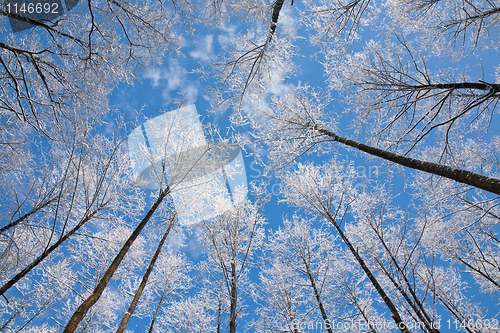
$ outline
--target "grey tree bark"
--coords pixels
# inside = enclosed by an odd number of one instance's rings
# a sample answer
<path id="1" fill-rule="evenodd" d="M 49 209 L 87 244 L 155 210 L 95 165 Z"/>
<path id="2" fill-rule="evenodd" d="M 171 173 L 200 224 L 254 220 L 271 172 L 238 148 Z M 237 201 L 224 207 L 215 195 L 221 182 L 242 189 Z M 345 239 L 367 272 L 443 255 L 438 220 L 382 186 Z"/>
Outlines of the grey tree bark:
<path id="1" fill-rule="evenodd" d="M 325 129 L 319 128 L 316 124 L 312 127 L 320 133 L 329 137 L 335 141 L 354 148 L 374 156 L 376 156 L 397 164 L 443 177 L 465 184 L 470 185 L 483 190 L 500 195 L 500 180 L 498 179 L 471 172 L 466 170 L 460 169 L 407 157 L 377 148 L 373 147 L 348 139 L 341 137 L 336 134 Z"/>
<path id="2" fill-rule="evenodd" d="M 93 292 L 78 308 L 73 315 L 64 329 L 63 333 L 74 333 L 87 312 L 94 304 L 98 301 L 112 277 L 132 245 L 148 222 L 163 200 L 170 192 L 170 188 L 168 185 L 165 189 L 161 190 L 157 199 L 141 222 L 127 240 L 120 251 L 116 256 L 114 260 L 95 288 Z"/>
<path id="3" fill-rule="evenodd" d="M 176 216 L 174 216 L 171 221 L 156 250 L 144 275 L 142 279 L 139 287 L 135 294 L 133 299 L 127 311 L 124 315 L 122 319 L 116 332 L 119 333 L 123 333 L 127 325 L 130 318 L 134 312 L 137 305 L 139 301 L 143 291 L 148 281 L 149 277 L 152 272 L 156 262 L 160 254 L 165 241 L 171 230 L 175 222 Z"/>

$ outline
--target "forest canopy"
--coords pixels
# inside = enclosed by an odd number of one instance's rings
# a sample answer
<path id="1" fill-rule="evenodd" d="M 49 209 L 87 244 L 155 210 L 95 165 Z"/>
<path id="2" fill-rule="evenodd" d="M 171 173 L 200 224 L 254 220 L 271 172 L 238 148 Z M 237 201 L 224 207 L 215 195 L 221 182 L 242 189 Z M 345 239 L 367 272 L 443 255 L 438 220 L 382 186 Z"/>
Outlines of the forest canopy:
<path id="1" fill-rule="evenodd" d="M 6 332 L 406 332 L 500 332 L 498 305 L 500 282 L 500 133 L 498 127 L 500 88 L 500 2 L 488 0 L 397 0 L 211 1 L 90 0 L 64 4 L 65 14 L 45 17 L 18 15 L 12 8 L 28 10 L 27 0 L 5 0 L 0 10 L 4 19 L 0 32 L 0 332 Z M 145 96 L 161 95 L 158 82 L 167 82 L 162 97 L 165 105 L 153 113 L 145 107 L 130 112 L 115 101 L 117 92 L 122 106 L 140 97 L 124 89 L 150 80 Z M 178 65 L 182 59 L 190 59 L 198 83 L 175 99 L 169 97 L 189 76 Z M 14 19 L 29 24 L 21 30 L 10 25 Z"/>

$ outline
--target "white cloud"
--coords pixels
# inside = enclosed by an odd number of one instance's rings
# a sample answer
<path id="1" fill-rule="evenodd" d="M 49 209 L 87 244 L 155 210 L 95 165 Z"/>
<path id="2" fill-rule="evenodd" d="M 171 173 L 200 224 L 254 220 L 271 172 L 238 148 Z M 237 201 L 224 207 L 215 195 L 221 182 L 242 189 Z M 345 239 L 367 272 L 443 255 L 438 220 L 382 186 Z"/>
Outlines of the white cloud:
<path id="1" fill-rule="evenodd" d="M 286 83 L 285 78 L 288 72 L 282 69 L 276 68 L 276 69 L 268 73 L 269 78 L 269 82 L 266 82 L 270 93 L 280 96 L 290 93 L 295 87 L 295 85 L 290 83 Z"/>
<path id="2" fill-rule="evenodd" d="M 185 98 L 189 101 L 194 103 L 197 99 L 198 91 L 198 87 L 195 85 L 189 84 L 191 85 L 189 85 L 183 89 L 183 93 L 185 93 Z"/>
<path id="3" fill-rule="evenodd" d="M 196 102 L 198 95 L 199 83 L 195 81 L 190 81 L 188 77 L 188 71 L 183 67 L 177 59 L 168 59 L 168 68 L 164 68 L 154 74 L 157 81 L 152 81 L 158 83 L 154 87 L 158 86 L 162 87 L 162 94 L 164 105 L 167 105 L 171 103 L 173 99 L 179 98 L 183 98 L 191 103 Z M 149 74 L 149 77 L 153 77 L 153 74 Z"/>
<path id="4" fill-rule="evenodd" d="M 163 73 L 163 78 L 167 79 L 168 83 L 167 86 L 167 90 L 171 91 L 177 89 L 182 86 L 183 82 L 187 81 L 187 70 L 182 67 L 176 59 L 172 59 L 174 60 L 170 60 L 168 72 Z"/>
<path id="5" fill-rule="evenodd" d="M 195 103 L 198 97 L 198 93 L 200 85 L 199 81 L 191 81 L 188 76 L 188 72 L 181 64 L 179 60 L 170 58 L 166 62 L 165 67 L 152 69 L 146 72 L 143 77 L 151 80 L 151 84 L 153 88 L 161 87 L 161 95 L 165 106 L 171 103 L 173 99 L 179 98 L 184 98 L 186 102 Z M 212 52 L 213 36 L 211 34 L 205 38 L 204 46 L 204 50 L 208 52 Z"/>
<path id="6" fill-rule="evenodd" d="M 296 11 L 293 10 L 292 7 L 288 6 L 283 6 L 282 10 L 281 10 L 279 18 L 279 22 L 278 24 L 283 31 L 288 34 L 292 36 L 296 35 L 297 28 L 301 25 L 297 24 L 297 20 Z"/>
<path id="7" fill-rule="evenodd" d="M 201 42 L 197 41 L 196 44 L 196 50 L 189 53 L 192 58 L 199 61 L 205 61 L 205 62 L 210 60 L 213 52 L 213 35 L 207 35 Z"/>
<path id="8" fill-rule="evenodd" d="M 168 69 L 163 71 L 162 75 L 162 79 L 167 80 L 166 86 L 163 90 L 162 95 L 164 100 L 167 104 L 171 102 L 172 98 L 170 94 L 173 91 L 177 90 L 181 90 L 184 85 L 188 82 L 187 74 L 188 74 L 187 70 L 180 65 L 178 60 L 174 59 L 169 59 L 169 65 Z"/>
<path id="9" fill-rule="evenodd" d="M 236 26 L 229 26 L 227 27 L 221 27 L 221 29 L 223 33 L 218 36 L 218 42 L 223 49 L 225 49 L 233 44 L 235 38 Z"/>
<path id="10" fill-rule="evenodd" d="M 153 87 L 157 87 L 159 85 L 159 81 L 161 77 L 161 73 L 160 69 L 150 69 L 144 74 L 144 78 L 153 80 L 152 81 L 152 83 L 151 83 Z"/>

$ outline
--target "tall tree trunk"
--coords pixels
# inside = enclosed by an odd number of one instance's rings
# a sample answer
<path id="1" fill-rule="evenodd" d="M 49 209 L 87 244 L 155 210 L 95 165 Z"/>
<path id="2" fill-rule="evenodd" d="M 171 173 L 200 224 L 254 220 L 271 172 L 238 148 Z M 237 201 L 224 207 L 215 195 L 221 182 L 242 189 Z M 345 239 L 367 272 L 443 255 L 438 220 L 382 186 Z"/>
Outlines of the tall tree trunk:
<path id="1" fill-rule="evenodd" d="M 379 260 L 378 257 L 376 260 L 388 278 L 410 306 L 415 312 L 420 322 L 424 324 L 427 331 L 434 333 L 440 333 L 440 331 L 435 328 L 432 320 L 425 309 L 422 303 L 418 298 L 413 286 L 408 279 L 404 271 L 400 266 L 398 262 L 383 238 L 375 227 L 371 226 L 384 248 L 396 269 L 400 274 L 398 281 L 402 279 L 413 299 L 413 301 L 403 287 L 389 272 Z"/>
<path id="2" fill-rule="evenodd" d="M 171 221 L 166 232 L 165 233 L 158 246 L 143 277 L 140 285 L 134 296 L 134 297 L 127 311 L 124 315 L 118 328 L 116 332 L 119 333 L 123 333 L 125 329 L 132 314 L 133 314 L 142 294 L 143 291 L 148 281 L 150 275 L 161 252 L 164 243 L 172 227 L 173 227 L 176 216 L 174 216 Z"/>
<path id="3" fill-rule="evenodd" d="M 306 268 L 307 275 L 311 283 L 318 305 L 319 308 L 322 315 L 323 321 L 327 330 L 329 333 L 333 333 L 332 329 L 331 328 L 331 323 L 330 323 L 325 310 L 323 304 L 321 300 L 321 297 L 316 286 L 316 284 L 311 272 L 309 266 L 303 257 L 303 262 Z"/>
<path id="4" fill-rule="evenodd" d="M 446 83 L 438 84 L 416 85 L 411 85 L 405 86 L 400 90 L 413 90 L 417 91 L 422 90 L 429 90 L 433 89 L 452 90 L 464 89 L 479 90 L 488 91 L 493 94 L 500 92 L 500 84 L 491 84 L 483 81 L 481 82 L 476 82 Z"/>
<path id="5" fill-rule="evenodd" d="M 217 317 L 217 328 L 216 332 L 219 333 L 221 332 L 221 325 L 222 307 L 222 295 L 223 283 L 223 279 L 221 279 L 221 283 L 219 291 L 219 299 Z"/>
<path id="6" fill-rule="evenodd" d="M 63 332 L 64 333 L 74 333 L 87 312 L 100 298 L 116 270 L 119 266 L 132 245 L 163 200 L 170 192 L 170 188 L 168 187 L 161 191 L 158 198 L 146 215 L 125 243 L 103 276 L 91 295 L 79 306 L 69 321 Z"/>
<path id="7" fill-rule="evenodd" d="M 490 177 L 471 172 L 466 170 L 454 168 L 436 163 L 423 161 L 407 157 L 373 147 L 365 145 L 361 143 L 341 137 L 330 131 L 320 128 L 316 124 L 313 128 L 319 132 L 342 144 L 355 148 L 371 155 L 379 157 L 397 164 L 436 175 L 437 175 L 487 191 L 493 193 L 500 195 L 500 180 L 495 178 Z"/>
<path id="8" fill-rule="evenodd" d="M 341 237 L 343 241 L 347 246 L 367 276 L 377 292 L 381 297 L 384 302 L 391 312 L 391 316 L 395 322 L 400 331 L 404 333 L 411 333 L 408 329 L 405 324 L 402 320 L 397 309 L 376 279 L 364 261 L 349 240 L 345 235 L 342 230 L 333 217 L 329 212 L 326 212 L 328 219 L 335 228 Z"/>
<path id="9" fill-rule="evenodd" d="M 270 32 L 269 41 L 269 43 L 271 39 L 275 32 L 279 17 L 282 7 L 284 3 L 284 0 L 277 0 L 273 5 L 273 10 L 270 28 Z"/>
<path id="10" fill-rule="evenodd" d="M 161 297 L 160 298 L 156 307 L 155 312 L 152 319 L 151 318 L 150 326 L 148 332 L 148 333 L 152 333 L 155 323 L 157 317 L 162 305 L 164 300 L 167 295 L 168 281 L 168 277 L 167 280 L 165 282 Z"/>
<path id="11" fill-rule="evenodd" d="M 235 262 L 231 262 L 231 280 L 230 289 L 231 287 L 230 294 L 230 324 L 229 322 L 230 329 L 230 333 L 236 333 L 236 321 L 237 313 L 236 315 L 237 303 L 237 285 L 236 266 Z"/>
<path id="12" fill-rule="evenodd" d="M 365 307 L 364 309 L 359 303 L 355 297 L 355 295 L 352 296 L 354 296 L 353 300 L 354 304 L 365 321 L 368 323 L 370 322 L 370 319 L 365 311 Z M 377 333 L 377 332 L 374 327 L 373 328 L 371 325 L 370 330 L 372 333 Z"/>

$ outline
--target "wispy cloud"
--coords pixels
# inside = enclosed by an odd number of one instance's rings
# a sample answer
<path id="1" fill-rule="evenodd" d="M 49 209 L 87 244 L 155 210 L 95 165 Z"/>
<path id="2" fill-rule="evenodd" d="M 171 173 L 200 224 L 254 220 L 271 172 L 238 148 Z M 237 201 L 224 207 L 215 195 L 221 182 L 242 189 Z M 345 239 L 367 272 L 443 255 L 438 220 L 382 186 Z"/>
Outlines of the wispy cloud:
<path id="1" fill-rule="evenodd" d="M 200 41 L 195 42 L 196 48 L 197 49 L 189 53 L 191 57 L 195 60 L 199 61 L 206 62 L 210 61 L 213 56 L 213 35 L 208 35 Z"/>
<path id="2" fill-rule="evenodd" d="M 182 86 L 183 82 L 187 81 L 187 70 L 182 67 L 176 59 L 169 60 L 169 66 L 168 71 L 163 73 L 163 78 L 167 79 L 167 87 L 165 90 L 171 91 L 179 88 Z"/>
<path id="3" fill-rule="evenodd" d="M 198 96 L 199 84 L 197 81 L 188 80 L 188 72 L 180 63 L 178 59 L 168 59 L 166 63 L 166 67 L 151 69 L 144 74 L 143 78 L 149 79 L 152 87 L 161 89 L 161 95 L 165 106 L 171 103 L 174 98 L 183 96 L 183 98 L 191 103 L 196 102 Z M 211 50 L 212 41 L 207 41 L 206 50 Z M 180 96 L 171 95 L 176 93 Z"/>
<path id="4" fill-rule="evenodd" d="M 153 80 L 152 81 L 152 83 L 151 83 L 153 87 L 157 87 L 159 85 L 159 81 L 161 77 L 161 74 L 160 69 L 150 69 L 144 74 L 144 78 Z"/>
<path id="5" fill-rule="evenodd" d="M 279 19 L 279 23 L 280 29 L 283 29 L 283 32 L 291 36 L 295 36 L 296 34 L 297 28 L 301 25 L 296 21 L 298 21 L 297 12 L 293 10 L 291 6 L 284 6 L 281 11 L 280 14 Z"/>
<path id="6" fill-rule="evenodd" d="M 226 27 L 221 27 L 221 29 L 223 33 L 219 35 L 217 39 L 220 46 L 224 49 L 225 49 L 232 45 L 234 42 L 236 31 L 236 26 L 228 26 Z"/>
<path id="7" fill-rule="evenodd" d="M 189 85 L 183 89 L 184 94 L 185 92 L 185 97 L 188 101 L 192 102 L 196 101 L 198 94 L 198 86 L 196 85 Z"/>

